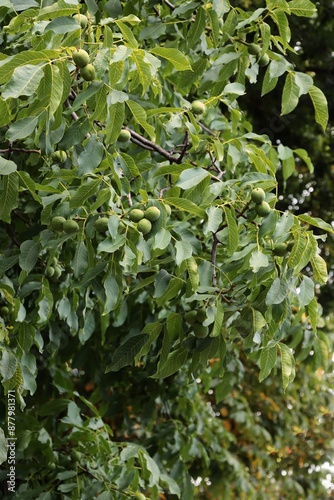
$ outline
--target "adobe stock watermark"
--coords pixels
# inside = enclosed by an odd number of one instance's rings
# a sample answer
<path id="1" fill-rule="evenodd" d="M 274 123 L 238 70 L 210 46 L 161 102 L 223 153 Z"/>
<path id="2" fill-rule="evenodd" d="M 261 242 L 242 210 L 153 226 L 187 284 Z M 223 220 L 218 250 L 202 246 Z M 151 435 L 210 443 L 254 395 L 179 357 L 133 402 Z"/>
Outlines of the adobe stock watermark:
<path id="1" fill-rule="evenodd" d="M 16 411 L 16 407 L 15 390 L 9 390 L 7 397 L 7 449 L 8 447 L 7 460 L 8 469 L 7 478 L 7 488 L 8 492 L 15 493 L 16 489 L 16 424 L 15 426 L 16 421 L 15 417 Z"/>

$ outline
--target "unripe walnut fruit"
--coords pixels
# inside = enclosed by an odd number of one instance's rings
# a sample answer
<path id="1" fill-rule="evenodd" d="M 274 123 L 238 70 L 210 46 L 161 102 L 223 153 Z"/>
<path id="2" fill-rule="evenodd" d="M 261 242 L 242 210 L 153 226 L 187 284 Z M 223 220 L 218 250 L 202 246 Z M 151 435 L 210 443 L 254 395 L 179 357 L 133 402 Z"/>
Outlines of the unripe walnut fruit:
<path id="1" fill-rule="evenodd" d="M 101 233 L 105 233 L 108 229 L 108 225 L 109 219 L 108 217 L 102 217 L 98 219 L 97 219 L 94 224 L 96 230 Z"/>
<path id="2" fill-rule="evenodd" d="M 288 250 L 288 245 L 285 243 L 278 243 L 274 246 L 273 250 L 273 254 L 277 256 L 285 256 Z"/>
<path id="3" fill-rule="evenodd" d="M 148 219 L 144 218 L 138 222 L 138 223 L 137 227 L 138 231 L 145 235 L 149 233 L 150 232 L 152 228 L 152 224 L 151 223 Z"/>
<path id="4" fill-rule="evenodd" d="M 52 218 L 51 223 L 51 228 L 55 231 L 59 232 L 63 231 L 63 225 L 66 220 L 64 217 L 60 216 L 56 216 Z"/>
<path id="5" fill-rule="evenodd" d="M 200 323 L 195 323 L 197 324 L 193 325 L 193 329 L 194 333 L 197 338 L 206 338 L 209 332 L 209 328 L 208 327 L 203 325 Z"/>
<path id="6" fill-rule="evenodd" d="M 88 21 L 87 17 L 84 15 L 79 13 L 77 14 L 76 14 L 72 17 L 78 21 L 82 29 L 85 29 L 87 27 Z"/>
<path id="7" fill-rule="evenodd" d="M 93 81 L 95 78 L 95 69 L 93 65 L 92 64 L 88 64 L 83 67 L 82 67 L 80 72 L 82 77 L 85 81 Z"/>
<path id="8" fill-rule="evenodd" d="M 54 162 L 55 163 L 60 164 L 65 162 L 67 158 L 67 156 L 66 152 L 61 150 L 58 150 L 53 153 L 52 153 L 51 157 Z"/>
<path id="9" fill-rule="evenodd" d="M 82 68 L 89 64 L 89 55 L 85 50 L 81 49 L 78 50 L 74 52 L 73 51 L 72 57 L 73 61 L 76 65 L 77 67 Z"/>
<path id="10" fill-rule="evenodd" d="M 192 111 L 194 115 L 199 115 L 204 113 L 206 109 L 206 108 L 205 104 L 201 101 L 200 100 L 196 100 L 192 102 L 191 107 L 191 111 Z"/>
<path id="11" fill-rule="evenodd" d="M 77 222 L 73 220 L 66 220 L 63 225 L 63 229 L 65 233 L 70 234 L 71 234 L 75 233 L 79 231 L 79 226 Z"/>
<path id="12" fill-rule="evenodd" d="M 266 54 L 264 54 L 259 58 L 258 63 L 259 66 L 263 67 L 268 65 L 270 61 L 270 59 L 268 55 L 268 54 L 264 53 Z"/>
<path id="13" fill-rule="evenodd" d="M 195 325 L 197 322 L 197 311 L 193 310 L 192 310 L 185 312 L 185 318 L 186 322 L 190 325 Z"/>
<path id="14" fill-rule="evenodd" d="M 129 216 L 130 220 L 134 222 L 138 222 L 144 218 L 144 213 L 142 210 L 138 209 L 133 209 L 129 214 Z"/>
<path id="15" fill-rule="evenodd" d="M 152 222 L 158 220 L 161 214 L 160 209 L 154 206 L 150 206 L 152 207 L 147 208 L 144 213 L 145 218 Z"/>
<path id="16" fill-rule="evenodd" d="M 248 47 L 248 52 L 252 55 L 258 55 L 261 51 L 262 50 L 261 46 L 258 45 L 254 43 L 251 43 Z"/>
<path id="17" fill-rule="evenodd" d="M 197 322 L 201 323 L 205 320 L 207 316 L 206 315 L 206 309 L 203 307 L 197 311 L 197 314 L 196 319 L 197 317 Z"/>
<path id="18" fill-rule="evenodd" d="M 127 130 L 126 129 L 122 129 L 118 137 L 118 141 L 121 142 L 125 142 L 129 141 L 131 137 L 131 133 Z"/>
<path id="19" fill-rule="evenodd" d="M 255 211 L 259 216 L 264 217 L 268 215 L 270 213 L 271 209 L 270 205 L 265 201 L 262 201 L 260 204 L 256 204 L 255 207 Z"/>
<path id="20" fill-rule="evenodd" d="M 256 188 L 252 190 L 251 194 L 251 198 L 254 203 L 258 204 L 262 203 L 265 199 L 265 193 L 263 189 L 261 188 Z"/>

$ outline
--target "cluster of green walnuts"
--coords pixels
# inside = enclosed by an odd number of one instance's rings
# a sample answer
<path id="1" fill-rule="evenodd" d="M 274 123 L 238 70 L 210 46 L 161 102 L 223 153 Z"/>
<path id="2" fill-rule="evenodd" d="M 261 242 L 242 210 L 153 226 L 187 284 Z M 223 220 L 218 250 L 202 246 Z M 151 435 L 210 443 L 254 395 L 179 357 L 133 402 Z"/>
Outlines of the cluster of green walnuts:
<path id="1" fill-rule="evenodd" d="M 248 45 L 248 50 L 249 54 L 256 56 L 256 58 L 257 62 L 260 67 L 263 67 L 268 65 L 270 61 L 270 59 L 267 53 L 262 53 L 264 54 L 260 55 L 262 48 L 261 46 L 255 43 L 252 43 Z"/>
<path id="2" fill-rule="evenodd" d="M 253 189 L 251 193 L 251 198 L 255 205 L 255 211 L 257 215 L 261 217 L 265 217 L 270 214 L 271 210 L 272 210 L 269 204 L 265 200 L 265 193 L 263 189 L 258 187 Z M 292 242 L 286 242 L 288 243 L 280 242 L 282 243 L 277 243 L 273 245 L 272 250 L 273 254 L 279 257 L 285 256 L 287 252 L 291 250 L 292 246 Z"/>
<path id="3" fill-rule="evenodd" d="M 93 81 L 95 78 L 96 74 L 94 65 L 89 62 L 90 60 L 89 54 L 84 50 L 83 49 L 79 49 L 72 53 L 72 57 L 73 61 L 75 64 L 80 70 L 81 77 L 86 81 Z"/>
<path id="4" fill-rule="evenodd" d="M 158 220 L 161 216 L 161 212 L 159 208 L 155 206 L 149 206 L 146 210 L 142 210 L 138 208 L 133 208 L 129 213 L 129 218 L 132 222 L 136 223 L 137 230 L 144 235 L 148 235 L 152 229 L 152 223 Z M 101 233 L 105 233 L 108 229 L 108 224 L 109 218 L 104 216 L 99 218 L 95 221 L 95 230 Z"/>
<path id="5" fill-rule="evenodd" d="M 197 338 L 204 338 L 208 336 L 209 332 L 209 327 L 202 324 L 206 318 L 206 311 L 205 306 L 201 308 L 195 311 L 195 309 L 187 311 L 185 314 L 185 321 L 190 325 L 192 330 L 194 334 Z"/>

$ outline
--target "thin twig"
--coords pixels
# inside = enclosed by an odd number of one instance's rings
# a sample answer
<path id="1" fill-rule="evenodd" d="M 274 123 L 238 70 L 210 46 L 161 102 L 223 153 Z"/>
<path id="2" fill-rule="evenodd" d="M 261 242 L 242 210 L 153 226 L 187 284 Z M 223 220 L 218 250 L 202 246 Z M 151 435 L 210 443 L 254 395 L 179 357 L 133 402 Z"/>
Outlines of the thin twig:
<path id="1" fill-rule="evenodd" d="M 210 130 L 210 129 L 200 122 L 201 121 L 196 120 L 196 123 L 206 132 L 212 136 L 216 137 L 216 134 Z"/>
<path id="2" fill-rule="evenodd" d="M 4 153 L 17 152 L 32 153 L 41 154 L 41 150 L 35 149 L 17 148 L 9 147 L 11 148 L 6 149 L 2 149 L 0 150 L 0 154 Z"/>
<path id="3" fill-rule="evenodd" d="M 134 139 L 138 141 L 140 146 L 142 143 L 144 148 L 148 149 L 148 147 L 157 152 L 162 156 L 166 158 L 172 163 L 180 163 L 180 159 L 174 156 L 160 146 L 153 142 L 147 139 L 131 129 L 127 127 L 124 128 L 129 131 L 131 134 L 131 140 Z"/>

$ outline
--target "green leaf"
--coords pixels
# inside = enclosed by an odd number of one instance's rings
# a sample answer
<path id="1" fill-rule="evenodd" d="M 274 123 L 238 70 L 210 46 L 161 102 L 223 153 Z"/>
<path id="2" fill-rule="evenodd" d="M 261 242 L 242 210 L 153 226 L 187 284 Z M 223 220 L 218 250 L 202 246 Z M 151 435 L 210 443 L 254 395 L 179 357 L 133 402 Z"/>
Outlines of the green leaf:
<path id="1" fill-rule="evenodd" d="M 207 235 L 212 232 L 212 233 L 216 233 L 221 225 L 222 223 L 223 212 L 221 208 L 219 207 L 214 206 L 210 206 L 206 211 L 206 212 L 208 216 L 208 220 L 204 228 L 204 234 Z"/>
<path id="2" fill-rule="evenodd" d="M 119 20 L 114 21 L 120 30 L 125 40 L 131 48 L 138 48 L 138 43 L 136 39 L 133 34 L 132 30 L 125 24 L 121 21 Z"/>
<path id="3" fill-rule="evenodd" d="M 58 17 L 50 22 L 45 28 L 45 32 L 52 31 L 55 33 L 59 34 L 63 34 L 67 33 L 72 32 L 78 29 L 78 25 L 77 21 L 73 18 L 69 17 Z"/>
<path id="4" fill-rule="evenodd" d="M 198 289 L 199 285 L 199 281 L 198 266 L 194 257 L 191 257 L 186 260 L 186 264 L 189 278 L 193 292 L 195 293 Z"/>
<path id="5" fill-rule="evenodd" d="M 313 3 L 309 0 L 293 0 L 288 3 L 288 6 L 291 13 L 297 16 L 308 17 L 313 17 L 316 12 L 316 8 Z"/>
<path id="6" fill-rule="evenodd" d="M 2 92 L 2 96 L 4 99 L 13 98 L 17 98 L 21 96 L 29 96 L 33 95 L 36 91 L 39 84 L 44 75 L 43 69 L 43 65 L 33 65 L 30 64 L 16 68 L 15 68 L 12 76 L 10 80 L 6 85 Z"/>
<path id="7" fill-rule="evenodd" d="M 188 355 L 188 350 L 184 348 L 180 347 L 180 348 L 170 353 L 169 354 L 165 362 L 159 369 L 151 378 L 157 378 L 162 379 L 168 377 L 172 375 L 176 372 L 183 366 L 187 359 Z"/>
<path id="8" fill-rule="evenodd" d="M 180 51 L 178 49 L 161 47 L 157 47 L 150 50 L 150 52 L 169 61 L 175 68 L 176 70 L 181 71 L 192 70 L 191 66 L 186 56 Z"/>
<path id="9" fill-rule="evenodd" d="M 269 305 L 276 304 L 280 304 L 286 298 L 288 290 L 288 286 L 287 282 L 284 281 L 279 278 L 275 278 L 273 282 L 268 291 L 266 298 L 266 304 Z"/>
<path id="10" fill-rule="evenodd" d="M 278 346 L 280 350 L 281 354 L 282 377 L 283 383 L 283 390 L 285 391 L 290 383 L 294 380 L 295 376 L 295 362 L 294 357 L 291 349 L 286 345 L 278 342 Z"/>
<path id="11" fill-rule="evenodd" d="M 206 212 L 205 214 L 205 210 L 201 208 L 197 205 L 189 200 L 181 198 L 171 197 L 169 197 L 165 200 L 168 204 L 172 205 L 182 211 L 184 211 L 193 215 L 196 215 L 202 218 L 205 218 Z"/>
<path id="12" fill-rule="evenodd" d="M 213 327 L 212 331 L 210 335 L 212 337 L 217 337 L 221 335 L 224 316 L 224 308 L 222 302 L 223 301 L 219 298 L 217 301 L 216 306 L 215 318 Z"/>
<path id="13" fill-rule="evenodd" d="M 16 370 L 17 364 L 17 359 L 14 353 L 9 349 L 3 349 L 1 350 L 2 354 L 0 364 L 0 372 L 2 380 L 0 381 L 3 383 L 11 379 L 13 376 Z"/>
<path id="14" fill-rule="evenodd" d="M 173 277 L 169 282 L 167 287 L 163 294 L 162 293 L 161 297 L 157 298 L 157 302 L 158 306 L 162 306 L 164 304 L 168 301 L 174 299 L 179 293 L 183 285 L 183 281 L 179 278 Z"/>
<path id="15" fill-rule="evenodd" d="M 99 166 L 101 162 L 103 157 L 104 149 L 103 145 L 98 139 L 97 135 L 92 135 L 87 141 L 85 145 L 84 149 L 80 154 L 78 158 L 78 175 L 81 176 L 92 172 Z"/>
<path id="16" fill-rule="evenodd" d="M 162 297 L 165 292 L 172 277 L 166 270 L 162 269 L 161 269 L 155 278 L 154 283 L 155 288 L 154 297 L 158 298 Z"/>
<path id="17" fill-rule="evenodd" d="M 19 256 L 17 255 L 13 255 L 13 256 L 5 258 L 2 257 L 0 261 L 0 276 L 2 276 L 18 262 L 19 258 Z"/>
<path id="18" fill-rule="evenodd" d="M 0 430 L 0 465 L 6 461 L 7 460 L 8 448 L 8 443 L 7 439 L 4 434 L 4 432 L 1 428 Z"/>
<path id="19" fill-rule="evenodd" d="M 297 216 L 299 220 L 300 220 L 306 223 L 324 230 L 329 232 L 333 234 L 334 232 L 333 227 L 329 224 L 325 222 L 321 219 L 316 217 L 312 217 L 306 213 L 307 214 L 301 214 Z"/>
<path id="20" fill-rule="evenodd" d="M 233 207 L 224 206 L 223 209 L 225 213 L 226 220 L 228 229 L 228 238 L 227 249 L 228 255 L 232 255 L 238 246 L 238 225 L 236 220 L 235 211 Z"/>
<path id="21" fill-rule="evenodd" d="M 315 111 L 315 118 L 317 123 L 320 124 L 325 132 L 327 126 L 328 120 L 328 105 L 327 100 L 323 92 L 316 86 L 312 86 L 309 91 L 309 94 L 313 104 Z"/>
<path id="22" fill-rule="evenodd" d="M 146 118 L 146 113 L 142 106 L 138 104 L 138 103 L 134 101 L 129 99 L 126 103 L 130 110 L 135 120 L 147 133 L 151 139 L 152 140 L 156 139 L 155 138 L 155 131 L 154 127 L 153 127 L 147 123 Z"/>
<path id="23" fill-rule="evenodd" d="M 313 281 L 307 276 L 303 276 L 301 283 L 300 282 L 298 297 L 299 303 L 301 307 L 308 305 L 313 298 L 314 298 L 315 290 L 315 286 Z"/>
<path id="24" fill-rule="evenodd" d="M 197 11 L 194 23 L 191 26 L 188 32 L 187 37 L 187 42 L 189 47 L 192 48 L 197 44 L 202 34 L 204 33 L 206 25 L 206 11 L 200 6 Z"/>
<path id="25" fill-rule="evenodd" d="M 287 74 L 283 90 L 282 99 L 282 107 L 281 114 L 284 115 L 290 113 L 297 106 L 299 99 L 300 93 L 300 89 L 295 80 L 294 73 L 289 73 Z"/>
<path id="26" fill-rule="evenodd" d="M 316 363 L 317 368 L 321 368 L 327 371 L 331 353 L 331 350 L 329 340 L 326 334 L 322 331 L 318 331 L 313 343 L 315 353 Z"/>
<path id="27" fill-rule="evenodd" d="M 94 267 L 89 269 L 77 283 L 73 283 L 73 288 L 82 289 L 84 288 L 95 278 L 103 271 L 106 265 L 106 262 L 102 261 L 101 261 Z"/>
<path id="28" fill-rule="evenodd" d="M 277 357 L 277 346 L 275 345 L 273 346 L 266 346 L 266 347 L 262 349 L 260 357 L 260 368 L 261 370 L 259 376 L 259 382 L 261 383 L 264 379 L 268 377 L 276 363 Z"/>
<path id="29" fill-rule="evenodd" d="M 318 322 L 319 314 L 318 305 L 316 297 L 312 297 L 314 298 L 311 300 L 307 306 L 307 312 L 309 316 L 311 325 L 314 332 L 315 334 L 317 331 Z"/>
<path id="30" fill-rule="evenodd" d="M 298 274 L 308 263 L 311 257 L 313 250 L 312 244 L 308 235 L 300 232 L 295 235 L 295 241 L 288 260 L 288 266 L 294 270 L 294 274 Z"/>
<path id="31" fill-rule="evenodd" d="M 110 272 L 104 281 L 104 287 L 106 295 L 106 301 L 104 305 L 104 314 L 107 314 L 112 311 L 116 308 L 119 302 L 120 294 L 121 290 L 120 289 L 116 279 Z"/>
<path id="32" fill-rule="evenodd" d="M 323 284 L 327 283 L 328 279 L 328 275 L 326 262 L 320 255 L 316 254 L 311 259 L 311 263 L 313 271 L 313 276 L 315 280 L 322 284 Z"/>
<path id="33" fill-rule="evenodd" d="M 111 105 L 109 109 L 109 119 L 108 119 L 105 131 L 106 137 L 106 144 L 113 144 L 117 139 L 121 132 L 125 116 L 125 107 L 123 102 L 117 102 Z"/>
<path id="34" fill-rule="evenodd" d="M 97 191 L 101 183 L 101 179 L 92 179 L 94 180 L 89 180 L 79 188 L 73 196 L 70 201 L 70 207 L 73 208 L 77 208 L 83 206 L 86 200 L 90 197 L 96 194 Z"/>
<path id="35" fill-rule="evenodd" d="M 201 168 L 195 168 L 187 169 L 182 172 L 181 173 L 176 185 L 182 189 L 186 190 L 192 188 L 197 185 L 203 180 L 209 176 L 209 173 L 205 170 Z"/>
<path id="36" fill-rule="evenodd" d="M 20 249 L 19 264 L 22 270 L 26 271 L 29 274 L 36 264 L 38 259 L 39 253 L 41 248 L 39 242 L 32 240 L 27 240 L 20 245 Z"/>
<path id="37" fill-rule="evenodd" d="M 164 228 L 161 228 L 156 234 L 154 237 L 154 241 L 152 247 L 154 249 L 159 249 L 164 250 L 169 244 L 171 240 L 171 235 L 169 231 Z"/>
<path id="38" fill-rule="evenodd" d="M 0 175 L 8 175 L 16 171 L 17 170 L 17 166 L 13 161 L 4 159 L 1 155 L 0 158 Z"/>
<path id="39" fill-rule="evenodd" d="M 147 334 L 139 334 L 134 336 L 127 339 L 122 345 L 117 348 L 112 357 L 111 363 L 106 367 L 105 372 L 106 373 L 113 371 L 118 371 L 122 368 L 133 363 L 134 359 L 141 349 L 145 344 L 147 340 Z"/>
<path id="40" fill-rule="evenodd" d="M 253 251 L 250 260 L 250 266 L 255 274 L 256 273 L 258 272 L 260 268 L 269 266 L 269 261 L 267 255 L 263 254 L 259 249 Z"/>
<path id="41" fill-rule="evenodd" d="M 177 266 L 180 266 L 182 262 L 186 260 L 192 256 L 192 247 L 190 243 L 186 241 L 182 240 L 183 241 L 177 241 L 175 245 L 176 255 L 175 261 Z"/>
<path id="42" fill-rule="evenodd" d="M 37 126 L 38 120 L 38 116 L 30 116 L 32 117 L 23 118 L 18 120 L 10 126 L 6 133 L 6 138 L 11 141 L 16 141 L 16 140 L 25 138 L 32 134 L 35 130 Z"/>
<path id="43" fill-rule="evenodd" d="M 307 152 L 303 149 L 298 148 L 298 149 L 293 150 L 294 154 L 298 155 L 305 163 L 311 173 L 313 173 L 314 169 L 314 167 L 312 161 Z"/>
<path id="44" fill-rule="evenodd" d="M 76 248 L 73 260 L 71 265 L 72 267 L 75 278 L 79 278 L 85 271 L 88 265 L 88 251 L 84 242 L 80 241 L 76 246 Z"/>

